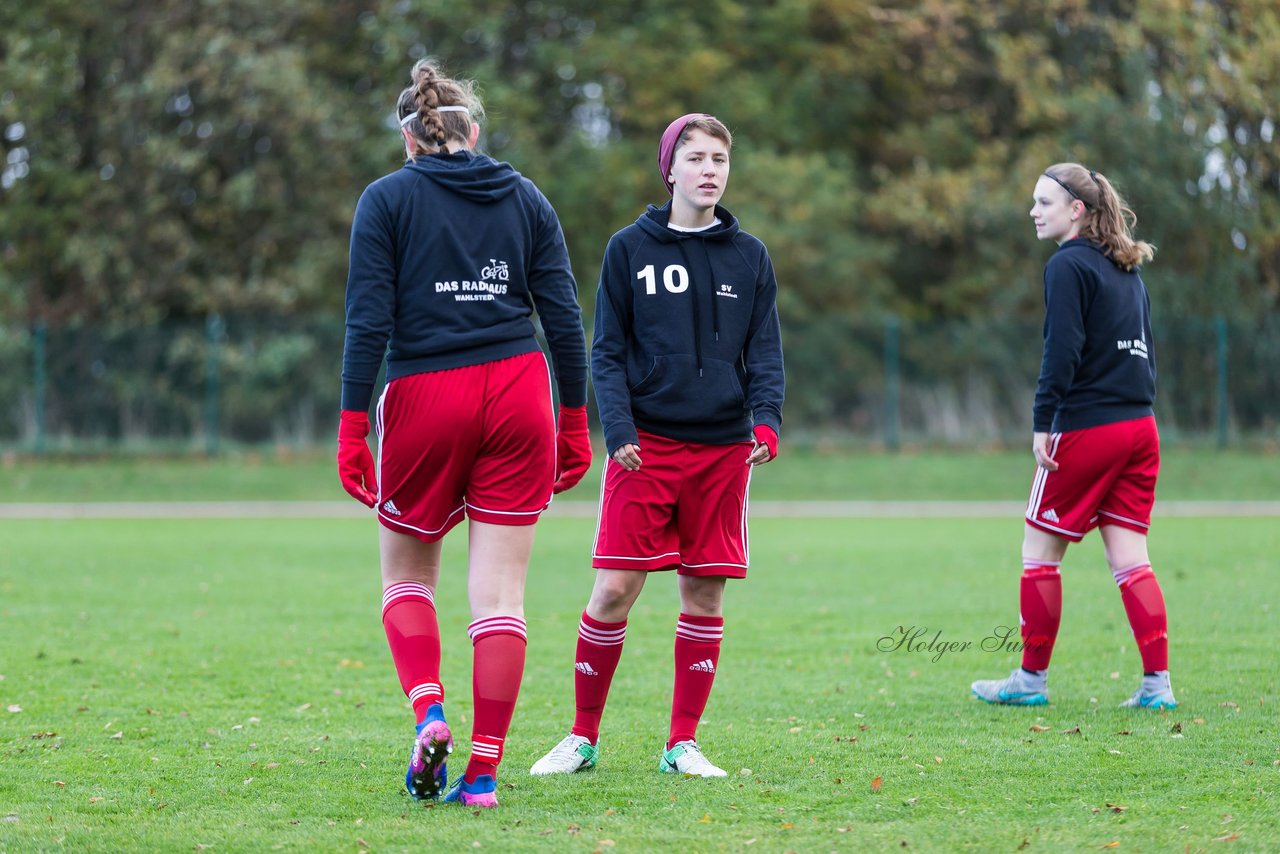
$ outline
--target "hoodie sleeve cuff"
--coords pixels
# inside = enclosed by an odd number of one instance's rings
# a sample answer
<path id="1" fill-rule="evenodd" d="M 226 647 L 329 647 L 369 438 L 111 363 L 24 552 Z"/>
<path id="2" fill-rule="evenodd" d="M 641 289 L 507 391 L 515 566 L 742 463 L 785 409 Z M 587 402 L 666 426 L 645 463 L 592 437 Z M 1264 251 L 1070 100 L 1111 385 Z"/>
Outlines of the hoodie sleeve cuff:
<path id="1" fill-rule="evenodd" d="M 342 387 L 340 408 L 344 410 L 368 412 L 373 393 L 373 384 L 343 382 Z"/>
<path id="2" fill-rule="evenodd" d="M 770 408 L 763 408 L 753 413 L 753 424 L 767 426 L 773 430 L 775 434 L 780 436 L 781 432 L 781 417 L 779 413 Z"/>
<path id="3" fill-rule="evenodd" d="M 640 445 L 638 434 L 634 424 L 628 423 L 621 425 L 606 426 L 605 431 L 605 439 L 607 451 L 610 458 L 617 449 L 626 444 Z"/>

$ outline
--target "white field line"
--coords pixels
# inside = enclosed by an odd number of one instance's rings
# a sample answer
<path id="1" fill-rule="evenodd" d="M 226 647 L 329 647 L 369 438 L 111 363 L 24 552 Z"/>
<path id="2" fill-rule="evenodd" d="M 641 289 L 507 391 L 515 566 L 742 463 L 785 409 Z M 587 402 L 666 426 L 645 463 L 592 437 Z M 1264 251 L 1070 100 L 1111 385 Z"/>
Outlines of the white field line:
<path id="1" fill-rule="evenodd" d="M 50 503 L 0 503 L 0 519 L 221 518 L 372 518 L 374 512 L 353 501 L 114 502 Z M 1025 502 L 1001 501 L 752 501 L 750 511 L 753 518 L 1020 518 L 1025 510 Z M 1280 501 L 1163 501 L 1155 504 L 1155 517 L 1280 517 Z M 545 515 L 554 518 L 595 518 L 595 501 L 555 501 Z"/>

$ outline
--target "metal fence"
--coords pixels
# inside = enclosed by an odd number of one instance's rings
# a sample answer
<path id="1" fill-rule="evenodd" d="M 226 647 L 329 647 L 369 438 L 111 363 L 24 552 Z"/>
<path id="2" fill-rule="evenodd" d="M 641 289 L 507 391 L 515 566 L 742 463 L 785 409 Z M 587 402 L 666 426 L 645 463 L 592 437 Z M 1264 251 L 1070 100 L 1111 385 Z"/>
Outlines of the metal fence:
<path id="1" fill-rule="evenodd" d="M 283 445 L 302 448 L 329 443 L 336 429 L 343 327 L 337 316 L 215 317 L 143 327 L 100 325 L 0 327 L 0 450 L 23 453 L 144 452 L 217 453 L 231 446 Z M 905 443 L 976 445 L 1024 441 L 1030 430 L 1030 409 L 1041 348 L 1040 324 L 993 319 L 964 323 L 916 323 L 894 317 L 872 320 L 832 315 L 801 324 L 784 322 L 788 374 L 787 431 L 792 437 L 821 434 L 896 447 Z M 1159 373 L 1157 413 L 1165 437 L 1209 440 L 1223 446 L 1255 438 L 1280 438 L 1280 324 L 1274 316 L 1248 319 L 1184 318 L 1157 324 L 1155 331 Z"/>

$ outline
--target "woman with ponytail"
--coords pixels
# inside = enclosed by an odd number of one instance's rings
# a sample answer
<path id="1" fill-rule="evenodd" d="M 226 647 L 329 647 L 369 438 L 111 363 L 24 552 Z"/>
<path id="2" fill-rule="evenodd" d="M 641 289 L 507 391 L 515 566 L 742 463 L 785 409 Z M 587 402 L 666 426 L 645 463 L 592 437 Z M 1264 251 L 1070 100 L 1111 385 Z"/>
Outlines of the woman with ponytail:
<path id="1" fill-rule="evenodd" d="M 339 478 L 350 495 L 378 511 L 382 585 L 382 620 L 397 673 L 418 721 L 405 786 L 416 799 L 436 799 L 447 783 L 445 760 L 454 743 L 445 719 L 435 592 L 441 564 L 441 540 L 451 528 L 469 516 L 468 594 L 472 619 L 474 711 L 470 762 L 443 799 L 475 807 L 496 807 L 496 777 L 523 672 L 526 642 L 523 598 L 535 524 L 553 495 L 577 485 L 592 461 L 586 414 L 586 350 L 577 291 L 558 218 L 541 191 L 511 167 L 475 151 L 483 112 L 471 82 L 445 78 L 435 64 L 424 59 L 413 66 L 412 84 L 399 95 L 396 115 L 406 157 L 405 166 L 368 186 L 357 204 L 352 228 L 338 453 Z M 385 352 L 387 382 L 377 403 L 378 465 L 366 444 L 369 406 Z M 548 366 L 535 336 L 532 314 L 536 308 L 551 352 L 560 402 L 558 430 L 553 415 Z"/>
<path id="2" fill-rule="evenodd" d="M 1033 411 L 1033 453 L 1037 468 L 1026 513 L 1020 600 L 1023 664 L 1006 679 L 974 681 L 972 692 L 986 702 L 1015 705 L 1048 704 L 1047 672 L 1060 621 L 1062 597 L 1059 568 L 1068 546 L 1097 526 L 1140 653 L 1143 673 L 1140 686 L 1121 706 L 1154 709 L 1176 708 L 1168 671 L 1167 617 L 1163 596 L 1148 557 L 1147 538 L 1160 459 L 1159 439 L 1153 412 L 1156 371 L 1149 298 L 1139 270 L 1154 254 L 1154 247 L 1132 236 L 1136 217 L 1105 175 L 1071 162 L 1051 166 L 1037 179 L 1031 213 L 1039 240 L 1053 240 L 1059 247 L 1045 267 L 1044 282 L 1046 309 L 1043 356 Z"/>

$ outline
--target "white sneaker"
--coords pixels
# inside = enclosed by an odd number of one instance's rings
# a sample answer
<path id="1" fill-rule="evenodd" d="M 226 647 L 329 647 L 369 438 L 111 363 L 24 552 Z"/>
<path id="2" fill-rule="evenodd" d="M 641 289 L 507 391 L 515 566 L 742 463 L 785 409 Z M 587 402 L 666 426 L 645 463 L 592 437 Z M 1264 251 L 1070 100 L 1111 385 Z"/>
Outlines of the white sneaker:
<path id="1" fill-rule="evenodd" d="M 695 740 L 687 740 L 676 743 L 670 750 L 666 750 L 661 758 L 659 770 L 665 773 L 680 773 L 687 776 L 706 777 L 723 777 L 728 776 L 724 770 L 712 764 L 702 753 Z"/>
<path id="2" fill-rule="evenodd" d="M 536 762 L 530 770 L 530 774 L 539 776 L 555 774 L 568 774 L 594 767 L 600 754 L 598 746 L 593 745 L 584 737 L 571 734 L 564 739 L 547 754 Z"/>
<path id="3" fill-rule="evenodd" d="M 1170 709 L 1176 709 L 1177 703 L 1171 689 L 1171 684 L 1168 671 L 1159 671 L 1153 677 L 1144 676 L 1138 690 L 1127 700 L 1119 705 L 1123 708 L 1146 708 L 1159 710 Z"/>
<path id="4" fill-rule="evenodd" d="M 1017 667 L 1007 679 L 997 680 L 980 680 L 972 683 L 971 688 L 974 695 L 989 703 L 1011 705 L 1048 705 L 1047 679 L 1043 676 L 1036 677 Z"/>

